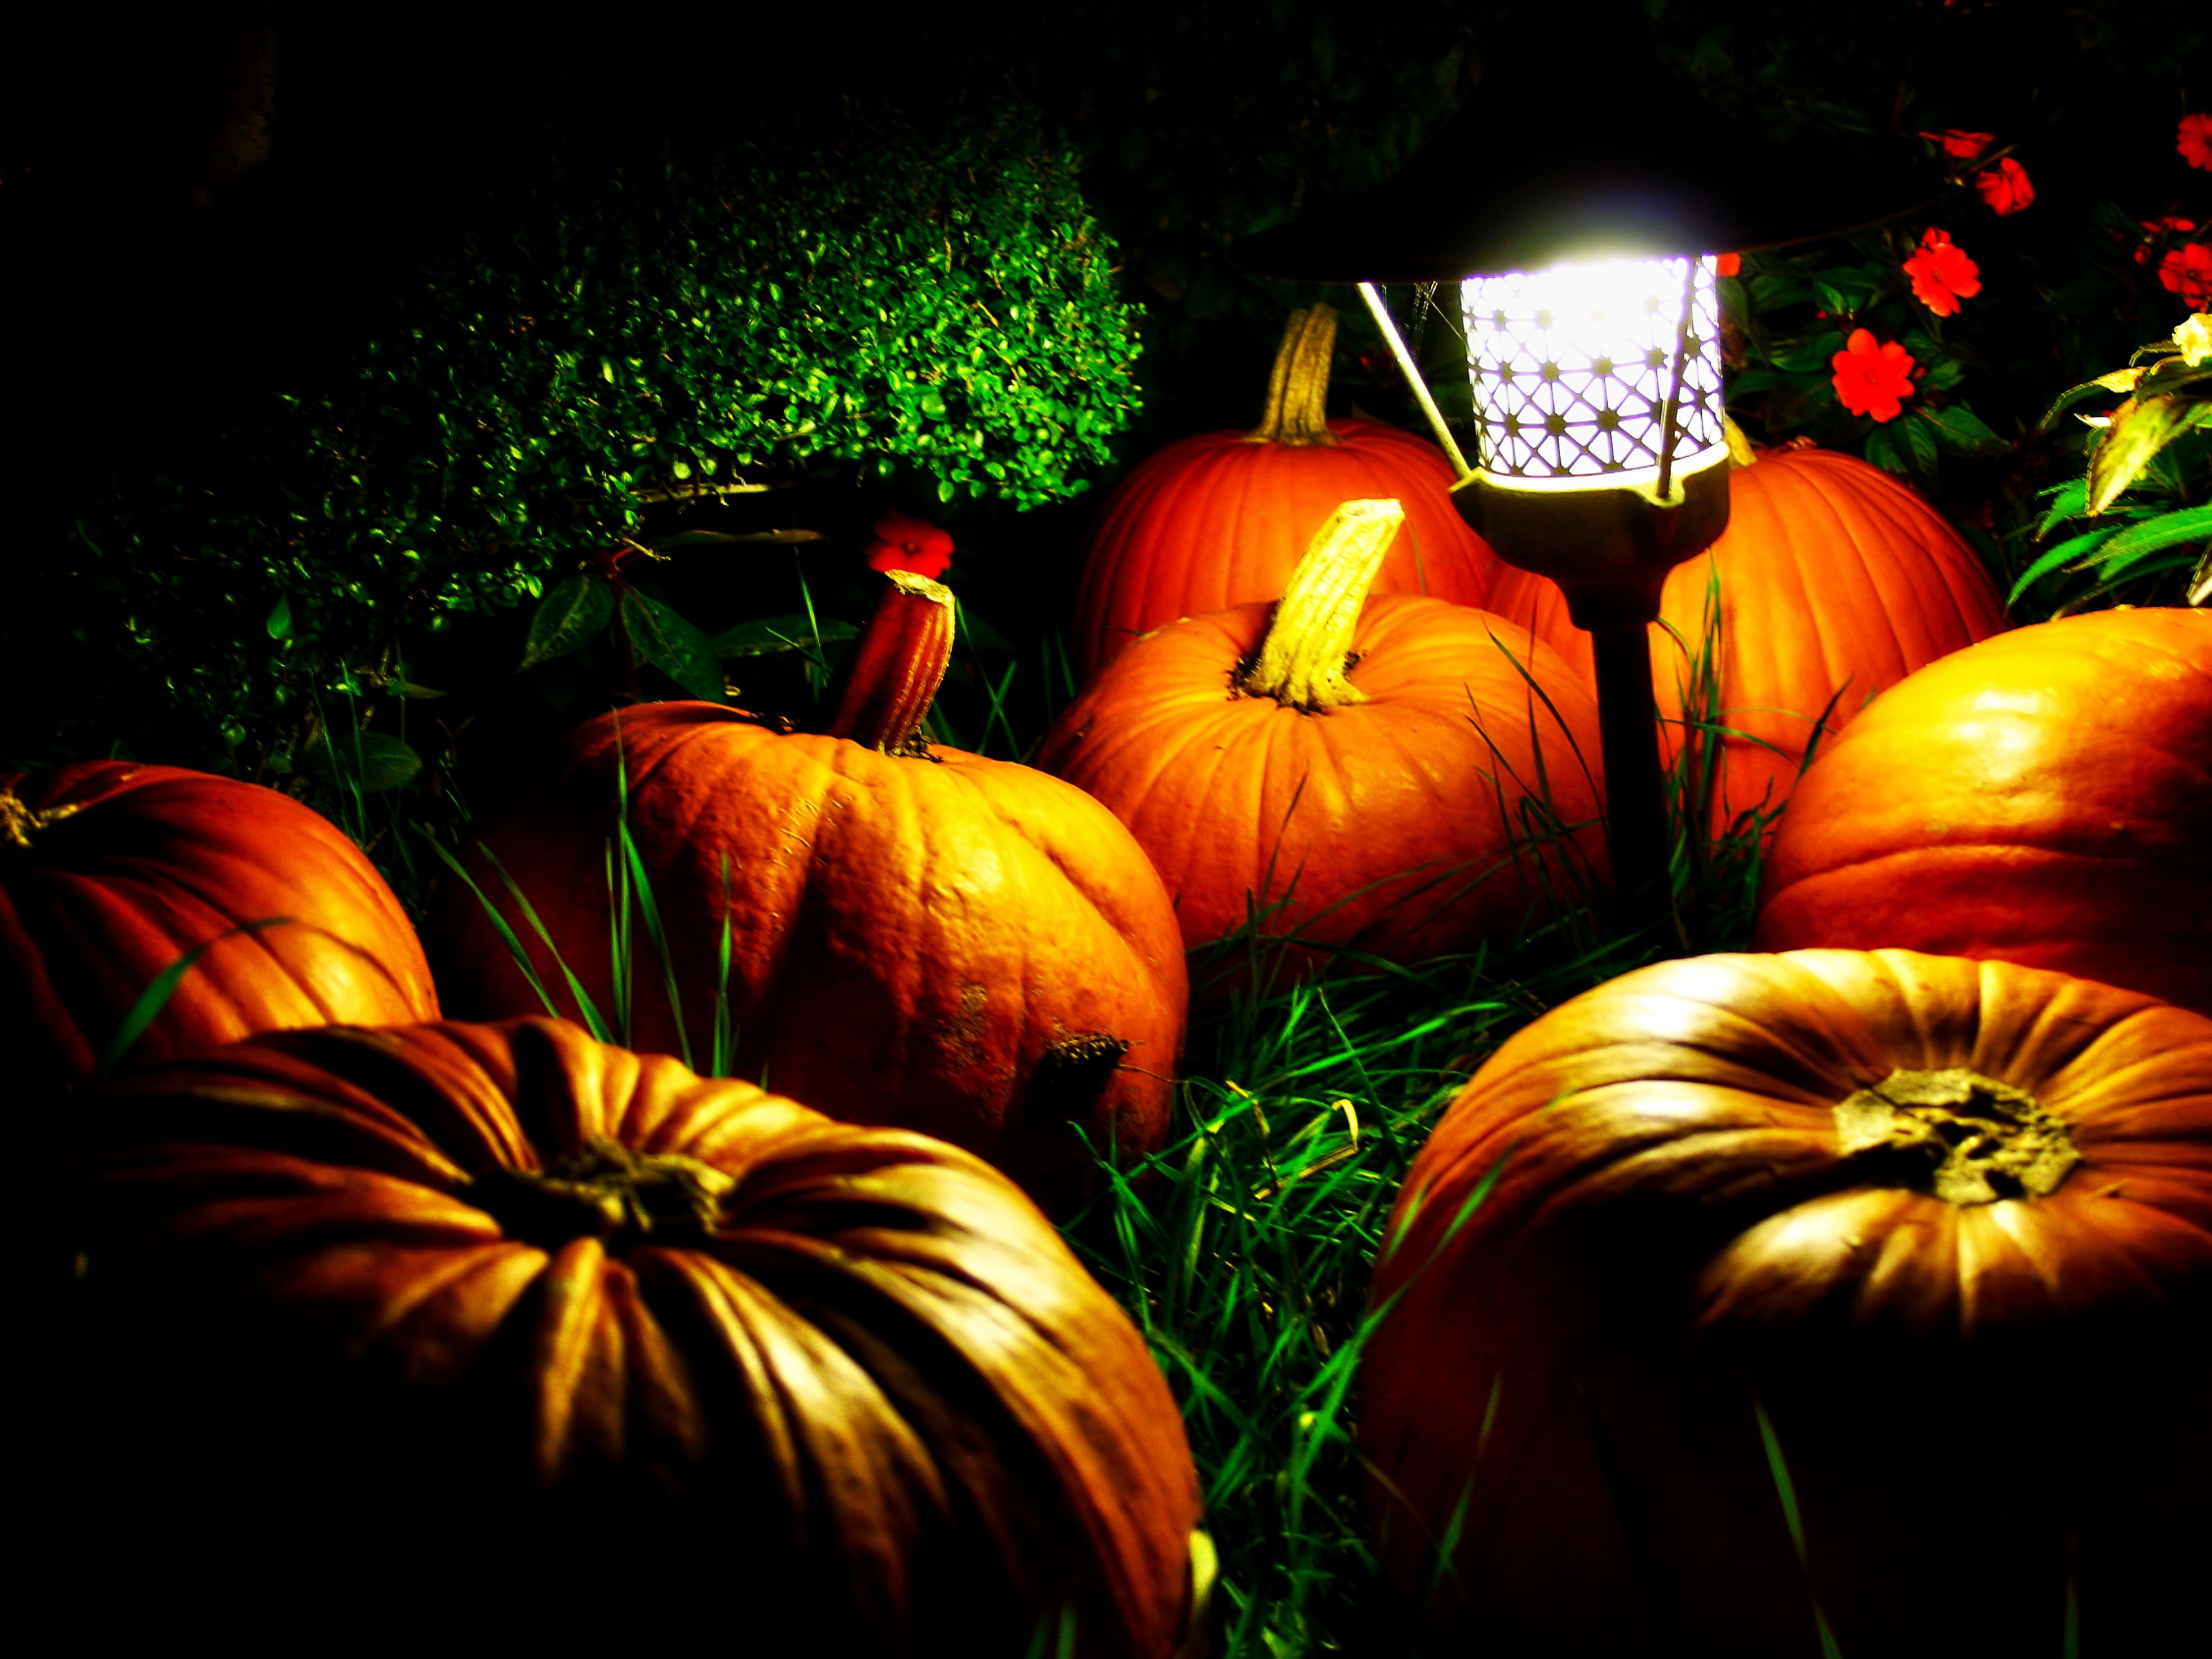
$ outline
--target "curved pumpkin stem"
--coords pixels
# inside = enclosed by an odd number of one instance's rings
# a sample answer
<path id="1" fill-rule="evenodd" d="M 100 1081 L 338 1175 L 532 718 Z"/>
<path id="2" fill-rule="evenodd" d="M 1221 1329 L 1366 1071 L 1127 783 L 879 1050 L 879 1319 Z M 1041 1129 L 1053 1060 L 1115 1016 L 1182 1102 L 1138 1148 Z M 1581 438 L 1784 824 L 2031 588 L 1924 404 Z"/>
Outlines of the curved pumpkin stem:
<path id="1" fill-rule="evenodd" d="M 31 835 L 82 810 L 80 804 L 64 804 L 41 811 L 29 808 L 10 790 L 0 790 L 0 843 L 27 850 L 32 847 Z"/>
<path id="2" fill-rule="evenodd" d="M 1732 419 L 1723 414 L 1723 431 L 1731 467 L 1737 469 L 1747 468 L 1757 464 L 1759 457 L 1757 449 Z"/>
<path id="3" fill-rule="evenodd" d="M 1273 368 L 1265 416 L 1261 424 L 1247 435 L 1246 441 L 1296 446 L 1334 446 L 1340 441 L 1327 426 L 1326 406 L 1338 314 L 1330 306 L 1319 304 L 1291 313 Z"/>
<path id="4" fill-rule="evenodd" d="M 947 670 L 955 641 L 957 603 L 949 587 L 910 571 L 893 569 L 885 573 L 890 583 L 872 617 L 854 647 L 832 699 L 835 712 L 824 731 L 892 754 L 922 752 L 920 732 Z"/>
<path id="5" fill-rule="evenodd" d="M 1346 678 L 1346 665 L 1359 613 L 1405 512 L 1394 498 L 1346 501 L 1327 520 L 1291 574 L 1253 664 L 1236 681 L 1236 690 L 1245 695 L 1270 696 L 1310 714 L 1366 699 Z"/>

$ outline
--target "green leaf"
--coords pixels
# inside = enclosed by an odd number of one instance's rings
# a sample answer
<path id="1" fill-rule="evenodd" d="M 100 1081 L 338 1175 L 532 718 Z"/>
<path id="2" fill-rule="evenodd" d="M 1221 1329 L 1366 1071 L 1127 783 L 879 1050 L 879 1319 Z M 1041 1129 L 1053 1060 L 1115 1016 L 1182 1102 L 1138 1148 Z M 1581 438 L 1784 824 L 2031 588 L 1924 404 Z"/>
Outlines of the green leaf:
<path id="1" fill-rule="evenodd" d="M 2086 480 L 2077 480 L 2058 487 L 2050 493 L 2054 496 L 2051 505 L 2039 525 L 2036 533 L 2037 539 L 2044 538 L 2057 524 L 2083 515 L 2088 486 Z"/>
<path id="2" fill-rule="evenodd" d="M 355 787 L 364 793 L 378 793 L 403 786 L 419 773 L 423 764 L 420 756 L 403 740 L 382 732 L 347 729 L 337 732 L 335 746 L 327 733 L 309 746 L 298 761 L 301 769 L 331 783 Z"/>
<path id="3" fill-rule="evenodd" d="M 580 574 L 564 580 L 548 591 L 534 614 L 518 672 L 579 649 L 609 623 L 614 614 L 614 600 L 611 585 L 600 577 Z"/>
<path id="4" fill-rule="evenodd" d="M 2212 403 L 2197 403 L 2169 395 L 2122 405 L 2089 458 L 2087 512 L 2093 516 L 2100 513 L 2137 478 L 2167 443 L 2199 427 L 2212 427 Z"/>
<path id="5" fill-rule="evenodd" d="M 2032 585 L 2051 573 L 2072 564 L 2118 532 L 2115 526 L 2071 538 L 2043 553 L 2021 574 L 2006 597 L 2008 605 L 2016 602 Z"/>
<path id="6" fill-rule="evenodd" d="M 1922 407 L 1915 410 L 1915 422 L 1931 428 L 1933 441 L 1951 453 L 1968 456 L 1996 454 L 2008 452 L 2012 447 L 1966 405 L 1955 404 L 1942 408 Z"/>
<path id="7" fill-rule="evenodd" d="M 1911 466 L 1890 428 L 1885 426 L 1876 428 L 1867 439 L 1864 449 L 1864 459 L 1871 464 L 1900 476 L 1910 476 Z"/>
<path id="8" fill-rule="evenodd" d="M 660 601 L 631 589 L 623 594 L 623 615 L 640 653 L 697 699 L 719 702 L 726 700 L 725 683 L 718 657 L 704 632 Z"/>
<path id="9" fill-rule="evenodd" d="M 270 639 L 280 641 L 291 639 L 293 632 L 293 618 L 288 596 L 280 595 L 266 618 L 264 626 Z"/>
<path id="10" fill-rule="evenodd" d="M 2183 508 L 2138 522 L 2119 531 L 2100 551 L 2096 561 L 2100 576 L 2110 578 L 2142 558 L 2159 550 L 2212 538 L 2212 504 Z"/>
<path id="11" fill-rule="evenodd" d="M 718 659 L 727 659 L 772 654 L 856 637 L 860 629 L 854 623 L 835 621 L 814 622 L 801 613 L 738 623 L 708 641 L 709 648 Z"/>
<path id="12" fill-rule="evenodd" d="M 1899 447 L 1905 451 L 1914 471 L 1923 480 L 1931 482 L 1935 479 L 1940 463 L 1937 434 L 1932 422 L 1923 417 L 1923 412 L 1916 410 L 1911 416 L 1899 423 Z"/>

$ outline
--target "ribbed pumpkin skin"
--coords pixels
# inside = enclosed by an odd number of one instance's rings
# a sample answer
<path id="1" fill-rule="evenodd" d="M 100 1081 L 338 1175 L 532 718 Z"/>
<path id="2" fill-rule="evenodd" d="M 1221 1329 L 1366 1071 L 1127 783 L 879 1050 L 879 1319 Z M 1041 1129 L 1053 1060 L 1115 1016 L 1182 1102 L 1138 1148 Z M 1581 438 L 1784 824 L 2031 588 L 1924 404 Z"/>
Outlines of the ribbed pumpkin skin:
<path id="1" fill-rule="evenodd" d="M 454 1574 L 501 1619 L 534 1613 L 557 1635 L 583 1622 L 703 1636 L 805 1632 L 810 1653 L 1023 1654 L 1037 1616 L 1064 1595 L 1078 1607 L 1086 1655 L 1167 1656 L 1183 1619 L 1198 1489 L 1176 1407 L 1140 1335 L 1018 1188 L 976 1158 L 925 1136 L 839 1124 L 787 1098 L 593 1042 L 577 1027 L 545 1019 L 326 1030 L 263 1037 L 137 1077 L 104 1094 L 68 1176 L 59 1221 L 84 1263 L 74 1293 L 100 1358 L 85 1463 L 116 1483 L 107 1531 L 255 1560 L 270 1577 L 231 1571 L 198 1589 L 226 1623 L 294 1589 L 254 1547 L 298 1547 L 319 1590 L 342 1589 L 349 1623 L 422 1617 Z M 597 1142 L 696 1160 L 733 1182 L 708 1220 L 592 1235 L 558 1220 L 517 1224 L 499 1171 L 542 1170 Z"/>
<path id="2" fill-rule="evenodd" d="M 2212 1014 L 2212 612 L 2177 608 L 2090 612 L 2010 632 L 1932 664 L 1885 693 L 1807 773 L 1765 868 L 1754 942 L 1761 948 L 1895 945 L 2051 968 L 2130 988 Z"/>
<path id="3" fill-rule="evenodd" d="M 1509 934 L 1560 896 L 1601 888 L 1606 878 L 1597 769 L 1601 763 L 1595 705 L 1551 651 L 1497 617 L 1462 605 L 1404 594 L 1369 599 L 1358 621 L 1349 682 L 1369 699 L 1311 714 L 1266 696 L 1231 696 L 1230 679 L 1267 634 L 1272 607 L 1250 604 L 1176 622 L 1135 642 L 1060 717 L 1036 762 L 1097 797 L 1131 828 L 1173 894 L 1186 945 L 1202 946 L 1245 926 L 1253 910 L 1290 900 L 1261 930 L 1412 962 Z M 1538 841 L 1517 805 L 1542 779 L 1568 836 Z M 1532 841 L 1516 856 L 1508 830 Z"/>
<path id="4" fill-rule="evenodd" d="M 1556 1008 L 1509 1039 L 1461 1092 L 1415 1161 L 1386 1232 L 1372 1298 L 1390 1308 L 1364 1353 L 1360 1434 L 1396 1584 L 1418 1596 L 1426 1547 L 1468 1494 L 1457 1570 L 1429 1612 L 1449 1650 L 1631 1659 L 1668 1652 L 1757 1659 L 1819 1656 L 1814 1600 L 1844 1654 L 2058 1653 L 2070 1571 L 2079 1591 L 2082 1651 L 2151 1652 L 2211 1563 L 2212 1393 L 2212 1020 L 2118 988 L 2026 968 L 1902 952 L 1808 951 L 1670 961 L 1627 975 Z M 1844 1152 L 1833 1104 L 1896 1072 L 1964 1067 L 2034 1095 L 2082 1158 L 2048 1194 L 1963 1206 L 1901 1182 L 1898 1163 Z M 1802 1517 L 1807 1565 L 1799 1565 L 1759 1424 L 1764 1409 Z"/>
<path id="5" fill-rule="evenodd" d="M 1231 430 L 1182 439 L 1147 459 L 1115 489 L 1089 540 L 1073 632 L 1079 671 L 1087 681 L 1139 635 L 1172 621 L 1250 602 L 1273 602 L 1316 532 L 1342 501 L 1396 497 L 1407 515 L 1371 591 L 1423 594 L 1466 605 L 1482 606 L 1502 566 L 1450 504 L 1451 468 L 1433 444 L 1380 422 L 1348 420 L 1328 422 L 1335 446 L 1259 441 Z"/>
<path id="6" fill-rule="evenodd" d="M 1725 736 L 1715 812 L 1717 829 L 1755 806 L 1777 807 L 1788 799 L 1816 723 L 1834 698 L 1824 730 L 1838 732 L 1873 696 L 1929 662 L 2008 627 L 2001 596 L 1975 551 L 1910 487 L 1869 463 L 1834 452 L 1806 448 L 1764 452 L 1756 465 L 1730 473 L 1730 525 L 1711 550 L 1674 568 L 1663 586 L 1661 623 L 1649 630 L 1664 752 L 1676 752 L 1692 659 L 1666 628 L 1675 629 L 1693 652 L 1701 647 L 1712 572 L 1721 571 L 1719 690 Z M 1563 594 L 1549 579 L 1505 568 L 1494 585 L 1488 608 L 1534 629 L 1595 685 L 1589 635 L 1571 626 Z"/>
<path id="7" fill-rule="evenodd" d="M 1005 1168 L 1055 1212 L 1073 1204 L 1095 1170 L 1070 1121 L 1098 1148 L 1144 1153 L 1165 1137 L 1188 1006 L 1187 974 L 1170 901 L 1143 852 L 1112 816 L 1080 792 L 1030 768 L 936 748 L 929 758 L 890 757 L 845 738 L 773 731 L 716 704 L 672 702 L 639 706 L 589 721 L 570 736 L 564 769 L 544 791 L 487 830 L 483 839 L 531 902 L 598 1008 L 611 1010 L 605 846 L 614 832 L 618 750 L 627 769 L 631 830 L 667 929 L 695 1055 L 705 1060 L 728 887 L 730 1016 L 743 1034 L 737 1066 L 841 1118 L 908 1127 L 953 1141 Z M 449 1008 L 468 1017 L 506 1017 L 541 1008 L 475 896 L 455 885 L 443 895 L 430 930 Z M 640 931 L 633 1007 L 635 1047 L 681 1054 L 656 955 Z M 1100 1034 L 1127 1042 L 1126 1063 L 1098 1078 L 1053 1070 L 1053 1046 Z M 481 856 L 471 866 L 569 1014 L 561 972 Z"/>
<path id="8" fill-rule="evenodd" d="M 0 1016 L 19 1086 L 43 1093 L 89 1076 L 122 1021 L 149 983 L 191 950 L 210 945 L 131 1052 L 132 1063 L 168 1058 L 262 1031 L 340 1022 L 382 1023 L 436 1018 L 441 1012 L 422 947 L 396 896 L 359 848 L 335 826 L 301 804 L 263 787 L 182 769 L 94 760 L 37 775 L 0 775 L 0 786 L 33 814 L 62 814 L 27 831 L 27 847 L 0 844 Z M 289 922 L 238 935 L 240 925 L 279 917 Z"/>

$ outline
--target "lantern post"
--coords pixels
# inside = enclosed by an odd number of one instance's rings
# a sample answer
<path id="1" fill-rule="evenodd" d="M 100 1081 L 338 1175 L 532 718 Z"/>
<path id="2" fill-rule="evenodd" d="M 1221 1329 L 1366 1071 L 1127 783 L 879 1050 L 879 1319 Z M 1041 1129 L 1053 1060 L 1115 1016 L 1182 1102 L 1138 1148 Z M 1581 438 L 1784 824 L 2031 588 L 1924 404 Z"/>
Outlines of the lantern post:
<path id="1" fill-rule="evenodd" d="M 1237 262 L 1263 276 L 1356 283 L 1455 471 L 1454 503 L 1504 561 L 1558 583 L 1575 625 L 1590 633 L 1601 715 L 1609 855 L 1622 931 L 1655 934 L 1672 915 L 1671 860 L 1648 639 L 1668 571 L 1711 545 L 1728 524 L 1729 498 L 1716 256 L 1842 234 L 1886 222 L 1933 198 L 1942 181 L 1861 156 L 1796 154 L 1711 111 L 1656 59 L 1641 8 L 1619 0 L 1555 0 L 1496 45 L 1488 70 L 1466 105 L 1412 164 L 1364 197 L 1324 205 L 1237 246 Z M 1382 300 L 1385 282 L 1449 289 L 1463 345 L 1471 416 L 1447 417 Z"/>

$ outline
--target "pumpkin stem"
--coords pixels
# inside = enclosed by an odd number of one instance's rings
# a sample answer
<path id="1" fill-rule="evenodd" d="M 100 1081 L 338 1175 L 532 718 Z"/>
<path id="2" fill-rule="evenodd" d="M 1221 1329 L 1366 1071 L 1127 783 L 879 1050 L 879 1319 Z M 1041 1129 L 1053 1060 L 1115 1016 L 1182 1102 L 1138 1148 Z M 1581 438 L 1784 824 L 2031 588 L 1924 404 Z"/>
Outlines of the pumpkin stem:
<path id="1" fill-rule="evenodd" d="M 699 1160 L 678 1154 L 638 1153 L 609 1139 L 594 1138 L 575 1154 L 535 1170 L 497 1167 L 483 1172 L 465 1192 L 468 1200 L 494 1217 L 508 1235 L 552 1250 L 579 1237 L 597 1237 L 613 1247 L 697 1237 L 719 1222 L 724 1199 L 738 1184 L 733 1177 Z"/>
<path id="2" fill-rule="evenodd" d="M 1261 424 L 1247 435 L 1246 441 L 1302 446 L 1334 446 L 1340 441 L 1327 426 L 1326 404 L 1338 315 L 1334 308 L 1320 303 L 1291 313 L 1272 370 L 1266 413 Z"/>
<path id="3" fill-rule="evenodd" d="M 2051 1194 L 2081 1160 L 2064 1122 L 2022 1091 L 1962 1067 L 1933 1071 L 1899 1070 L 1857 1091 L 1832 1109 L 1840 1145 L 1845 1155 L 1888 1172 L 1897 1183 L 1918 1188 L 1959 1206 Z"/>
<path id="4" fill-rule="evenodd" d="M 1346 678 L 1347 662 L 1360 611 L 1404 515 L 1402 505 L 1394 499 L 1352 500 L 1340 506 L 1321 529 L 1291 573 L 1255 657 L 1233 682 L 1238 694 L 1268 696 L 1310 714 L 1366 699 Z"/>
<path id="5" fill-rule="evenodd" d="M 1758 463 L 1758 452 L 1744 433 L 1729 416 L 1723 414 L 1723 431 L 1731 467 L 1741 470 L 1753 466 Z"/>
<path id="6" fill-rule="evenodd" d="M 957 602 L 949 587 L 910 571 L 894 568 L 884 573 L 890 583 L 868 624 L 854 644 L 828 698 L 835 713 L 823 730 L 892 755 L 921 755 L 927 750 L 920 732 L 948 668 L 956 638 Z"/>
<path id="7" fill-rule="evenodd" d="M 0 842 L 24 851 L 32 848 L 31 835 L 81 811 L 82 804 L 64 804 L 41 811 L 29 808 L 10 790 L 0 790 Z"/>

